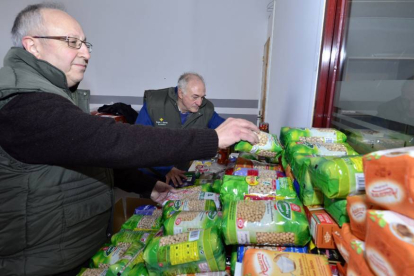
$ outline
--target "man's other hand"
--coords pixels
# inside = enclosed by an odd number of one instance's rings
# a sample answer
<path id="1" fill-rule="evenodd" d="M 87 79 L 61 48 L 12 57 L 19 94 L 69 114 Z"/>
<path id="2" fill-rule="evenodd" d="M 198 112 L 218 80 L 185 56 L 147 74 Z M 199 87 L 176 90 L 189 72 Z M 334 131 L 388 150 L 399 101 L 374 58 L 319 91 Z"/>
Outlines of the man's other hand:
<path id="1" fill-rule="evenodd" d="M 175 192 L 176 190 L 172 187 L 163 182 L 159 181 L 157 181 L 151 193 L 151 194 L 150 198 L 154 201 L 160 204 L 162 204 L 165 200 L 169 192 Z"/>
<path id="2" fill-rule="evenodd" d="M 252 123 L 243 119 L 227 118 L 221 125 L 215 129 L 217 133 L 219 140 L 219 148 L 226 148 L 241 140 L 247 141 L 252 144 L 258 143 L 259 141 L 257 134 L 255 134 L 259 132 L 259 128 Z"/>
<path id="3" fill-rule="evenodd" d="M 187 178 L 186 177 L 184 173 L 186 172 L 181 170 L 180 170 L 174 167 L 166 174 L 166 182 L 168 185 L 170 181 L 172 181 L 175 187 L 180 186 L 183 184 L 182 178 L 183 179 Z"/>

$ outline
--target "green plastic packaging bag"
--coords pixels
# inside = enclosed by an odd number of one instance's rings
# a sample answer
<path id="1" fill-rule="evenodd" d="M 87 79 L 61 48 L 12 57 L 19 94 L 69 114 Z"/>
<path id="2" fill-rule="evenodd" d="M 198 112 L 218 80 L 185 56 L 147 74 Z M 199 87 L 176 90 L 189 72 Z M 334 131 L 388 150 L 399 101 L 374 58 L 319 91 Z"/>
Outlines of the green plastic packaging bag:
<path id="1" fill-rule="evenodd" d="M 350 194 L 360 193 L 365 191 L 365 181 L 363 169 L 362 156 L 351 156 L 349 157 L 316 157 L 310 159 L 310 166 L 308 167 L 312 184 L 322 191 L 327 198 L 345 198 Z"/>
<path id="2" fill-rule="evenodd" d="M 308 171 L 306 171 L 302 183 L 299 183 L 300 189 L 300 193 L 299 191 L 301 201 L 305 206 L 318 205 L 322 205 L 324 201 L 324 197 L 322 191 L 314 187 L 311 181 L 310 176 Z"/>
<path id="3" fill-rule="evenodd" d="M 144 258 L 149 275 L 161 275 L 170 276 L 189 273 L 212 272 L 225 270 L 225 258 L 224 247 L 221 241 L 221 238 L 217 229 L 213 227 L 208 229 L 189 232 L 171 236 L 159 237 L 154 238 L 147 246 L 144 252 Z"/>
<path id="4" fill-rule="evenodd" d="M 216 204 L 213 200 L 169 200 L 164 204 L 163 209 L 163 218 L 167 218 L 172 212 L 183 211 L 217 211 Z"/>
<path id="5" fill-rule="evenodd" d="M 108 269 L 106 268 L 82 268 L 78 274 L 76 275 L 79 276 L 106 276 L 107 274 Z"/>
<path id="6" fill-rule="evenodd" d="M 346 199 L 330 199 L 326 197 L 324 197 L 324 207 L 327 212 L 331 215 L 341 228 L 344 223 L 349 223 L 349 217 L 347 213 L 346 207 L 347 203 Z"/>
<path id="7" fill-rule="evenodd" d="M 131 270 L 128 275 L 131 276 L 149 276 L 148 271 L 145 265 L 145 263 L 140 263 L 136 265 L 131 269 Z"/>
<path id="8" fill-rule="evenodd" d="M 159 233 L 154 231 L 136 231 L 128 229 L 121 229 L 118 233 L 114 234 L 111 239 L 112 244 L 116 245 L 120 243 L 131 243 L 140 242 L 144 244 L 144 245 L 148 243 L 153 237 L 158 235 L 162 235 L 162 234 L 161 230 Z"/>
<path id="9" fill-rule="evenodd" d="M 250 144 L 250 143 L 245 141 L 241 141 L 235 144 L 234 150 L 236 151 L 253 153 L 259 156 L 271 157 L 275 157 L 282 153 L 283 149 L 278 140 L 276 135 L 269 134 L 264 132 L 260 132 L 258 134 L 260 142 L 254 145 Z"/>
<path id="10" fill-rule="evenodd" d="M 206 229 L 212 227 L 221 228 L 221 220 L 222 214 L 221 212 L 213 211 L 191 212 L 187 211 L 177 211 L 165 219 L 164 224 L 164 231 L 165 235 L 174 235 L 176 234 L 190 232 L 190 231 Z"/>
<path id="11" fill-rule="evenodd" d="M 299 142 L 297 141 L 316 143 L 335 143 L 346 142 L 347 136 L 342 132 L 338 130 L 331 128 L 298 128 L 282 127 L 280 134 L 280 140 L 282 145 L 286 145 L 292 142 Z"/>
<path id="12" fill-rule="evenodd" d="M 125 268 L 130 261 L 135 259 L 143 249 L 144 247 L 142 243 L 120 243 L 116 245 L 107 244 L 100 248 L 96 254 L 91 258 L 91 267 L 96 268 L 110 268 L 111 265 L 118 263 L 118 265 L 113 268 L 112 271 L 116 270 L 120 270 L 121 268 Z"/>
<path id="13" fill-rule="evenodd" d="M 134 215 L 133 215 L 122 225 L 122 229 L 138 230 L 153 231 L 157 231 L 161 228 L 162 222 L 162 217 L 158 216 L 135 215 Z"/>
<path id="14" fill-rule="evenodd" d="M 276 179 L 272 178 L 256 176 L 244 176 L 224 175 L 223 182 L 220 193 L 220 197 L 223 202 L 242 200 L 249 198 L 262 198 L 270 200 L 278 199 L 293 198 L 297 196 L 292 184 L 292 180 L 287 177 L 280 177 Z"/>
<path id="15" fill-rule="evenodd" d="M 129 273 L 136 264 L 145 262 L 143 260 L 144 245 L 135 243 L 130 246 L 123 256 L 114 264 L 110 265 L 107 274 L 107 276 L 123 276 L 130 275 Z"/>
<path id="16" fill-rule="evenodd" d="M 265 245 L 270 244 L 278 246 L 303 246 L 310 241 L 309 225 L 301 202 L 297 199 L 291 199 L 272 201 L 267 201 L 261 200 L 255 201 L 251 200 L 245 201 L 235 201 L 229 202 L 224 204 L 222 230 L 226 245 L 243 244 L 260 244 Z"/>

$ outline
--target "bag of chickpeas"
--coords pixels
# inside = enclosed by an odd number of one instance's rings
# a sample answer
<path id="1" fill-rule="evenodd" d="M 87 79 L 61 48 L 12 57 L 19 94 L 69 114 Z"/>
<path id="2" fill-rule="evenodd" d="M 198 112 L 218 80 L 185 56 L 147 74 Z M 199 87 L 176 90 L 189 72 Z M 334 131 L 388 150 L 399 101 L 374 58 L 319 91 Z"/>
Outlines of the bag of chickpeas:
<path id="1" fill-rule="evenodd" d="M 297 141 L 316 143 L 338 143 L 347 141 L 347 136 L 342 132 L 332 128 L 298 128 L 282 127 L 280 134 L 280 140 L 282 145 L 286 145 L 292 142 L 299 142 Z"/>
<path id="2" fill-rule="evenodd" d="M 345 142 L 339 143 L 320 143 L 298 142 L 292 142 L 288 144 L 286 151 L 286 156 L 288 163 L 292 162 L 294 154 L 314 155 L 319 156 L 337 156 L 337 157 L 349 155 L 359 155 L 350 145 Z"/>
<path id="3" fill-rule="evenodd" d="M 144 259 L 150 276 L 151 275 L 160 275 L 173 276 L 181 274 L 224 271 L 226 266 L 225 262 L 226 260 L 223 245 L 218 231 L 215 227 L 204 230 L 200 230 L 168 236 L 154 238 L 147 246 L 144 252 Z"/>
<path id="4" fill-rule="evenodd" d="M 122 225 L 121 229 L 139 230 L 156 231 L 160 229 L 162 225 L 162 217 L 158 216 L 135 215 L 134 215 L 133 215 Z"/>
<path id="5" fill-rule="evenodd" d="M 221 221 L 222 213 L 215 211 L 189 212 L 187 211 L 179 211 L 172 214 L 164 220 L 164 231 L 165 235 L 172 235 L 182 233 L 190 232 L 190 231 L 206 229 L 212 227 L 221 228 Z"/>
<path id="6" fill-rule="evenodd" d="M 269 177 L 263 176 L 237 176 L 227 175 L 223 177 L 223 182 L 220 193 L 223 202 L 242 200 L 249 198 L 264 199 L 270 200 L 273 199 L 295 198 L 297 196 L 290 178 L 286 177 L 279 177 L 273 176 Z"/>
<path id="7" fill-rule="evenodd" d="M 292 199 L 269 201 L 259 200 L 235 201 L 229 202 L 224 205 L 223 215 L 222 230 L 226 245 L 235 244 L 254 244 L 284 246 L 304 246 L 309 242 L 310 238 L 308 221 L 300 201 L 296 198 Z"/>
<path id="8" fill-rule="evenodd" d="M 241 141 L 235 144 L 234 150 L 242 152 L 249 152 L 261 156 L 270 157 L 274 157 L 280 153 L 283 149 L 278 140 L 276 135 L 269 134 L 261 131 L 257 134 L 259 138 L 259 143 L 253 145 L 245 141 Z"/>
<path id="9" fill-rule="evenodd" d="M 171 192 L 166 196 L 165 201 L 163 205 L 167 202 L 171 200 L 212 200 L 216 204 L 216 208 L 220 210 L 220 205 L 219 194 L 214 193 L 210 192 L 201 192 L 197 190 L 191 189 L 184 189 L 180 190 L 176 190 L 175 192 Z"/>
<path id="10" fill-rule="evenodd" d="M 144 245 L 148 243 L 154 236 L 162 235 L 162 229 L 158 232 L 152 231 L 137 231 L 126 229 L 122 229 L 111 237 L 111 243 L 116 245 L 120 243 L 132 243 L 139 242 L 144 244 Z"/>
<path id="11" fill-rule="evenodd" d="M 216 204 L 213 200 L 170 200 L 166 202 L 165 203 L 163 207 L 163 217 L 166 218 L 173 212 L 182 211 L 198 211 L 196 212 L 205 211 L 217 211 Z"/>

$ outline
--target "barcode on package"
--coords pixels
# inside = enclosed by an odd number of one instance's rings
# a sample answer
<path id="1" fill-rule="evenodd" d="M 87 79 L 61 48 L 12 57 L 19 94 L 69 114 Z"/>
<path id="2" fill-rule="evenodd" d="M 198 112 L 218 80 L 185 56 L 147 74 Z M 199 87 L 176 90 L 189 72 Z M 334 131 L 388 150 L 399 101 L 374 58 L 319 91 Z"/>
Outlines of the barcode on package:
<path id="1" fill-rule="evenodd" d="M 365 189 L 365 178 L 364 173 L 355 173 L 356 190 L 359 191 L 364 191 Z"/>
<path id="2" fill-rule="evenodd" d="M 189 241 L 192 242 L 190 241 L 195 241 L 199 239 L 200 235 L 200 230 L 195 230 L 197 231 L 191 231 L 189 234 Z"/>

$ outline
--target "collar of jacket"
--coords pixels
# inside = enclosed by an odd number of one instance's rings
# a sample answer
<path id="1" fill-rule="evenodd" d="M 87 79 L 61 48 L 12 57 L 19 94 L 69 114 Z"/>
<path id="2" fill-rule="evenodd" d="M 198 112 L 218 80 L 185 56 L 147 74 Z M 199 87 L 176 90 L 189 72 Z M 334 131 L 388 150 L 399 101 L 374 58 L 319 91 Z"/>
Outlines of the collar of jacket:
<path id="1" fill-rule="evenodd" d="M 178 109 L 178 87 L 170 87 L 168 91 L 168 94 L 170 99 L 177 107 Z M 203 100 L 199 108 L 201 108 L 205 106 L 207 102 L 205 98 L 203 98 Z M 191 111 L 190 113 L 192 113 Z"/>
<path id="2" fill-rule="evenodd" d="M 16 47 L 12 47 L 5 56 L 4 61 L 4 66 L 8 66 L 16 68 L 20 68 L 25 70 L 29 70 L 33 73 L 41 75 L 49 81 L 54 85 L 62 89 L 68 90 L 66 75 L 62 71 L 46 61 L 38 59 L 33 55 L 22 48 Z"/>

